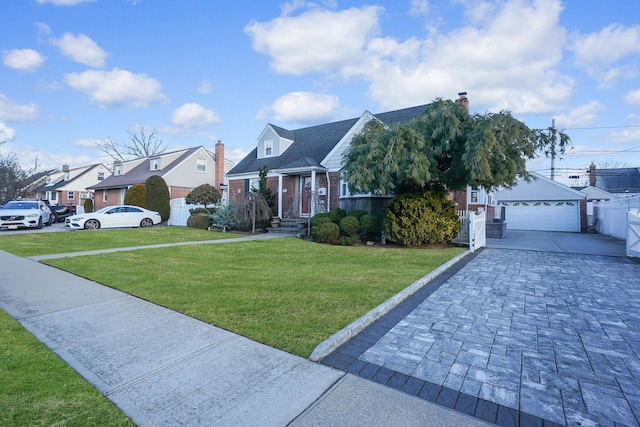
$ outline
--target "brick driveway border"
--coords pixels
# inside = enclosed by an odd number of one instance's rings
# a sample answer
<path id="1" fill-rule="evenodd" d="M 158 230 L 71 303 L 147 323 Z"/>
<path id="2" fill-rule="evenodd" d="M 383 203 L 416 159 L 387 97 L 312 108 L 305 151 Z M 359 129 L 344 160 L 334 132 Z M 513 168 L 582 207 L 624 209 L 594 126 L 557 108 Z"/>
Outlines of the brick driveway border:
<path id="1" fill-rule="evenodd" d="M 640 425 L 640 263 L 627 258 L 590 255 L 484 248 L 450 278 L 434 282 L 321 362 L 500 425 Z"/>

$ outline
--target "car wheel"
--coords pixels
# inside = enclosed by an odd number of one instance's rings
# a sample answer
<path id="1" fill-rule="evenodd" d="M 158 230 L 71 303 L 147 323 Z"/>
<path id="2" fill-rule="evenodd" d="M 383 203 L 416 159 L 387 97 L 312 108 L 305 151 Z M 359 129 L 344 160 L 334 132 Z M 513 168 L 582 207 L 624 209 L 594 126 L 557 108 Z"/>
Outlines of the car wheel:
<path id="1" fill-rule="evenodd" d="M 38 225 L 35 227 L 38 229 L 42 229 L 43 226 L 42 217 L 39 217 L 38 221 Z"/>
<path id="2" fill-rule="evenodd" d="M 99 229 L 100 227 L 100 222 L 94 219 L 90 219 L 85 222 L 84 227 L 86 229 Z"/>
<path id="3" fill-rule="evenodd" d="M 50 214 L 49 219 L 45 224 L 47 226 L 51 226 L 55 219 L 54 215 L 52 214 Z"/>
<path id="4" fill-rule="evenodd" d="M 151 219 L 147 218 L 146 218 L 142 220 L 140 224 L 140 227 L 149 227 L 153 226 L 153 222 Z"/>
<path id="5" fill-rule="evenodd" d="M 54 212 L 52 212 L 52 221 L 53 223 L 57 223 L 61 221 L 60 220 L 58 214 Z"/>

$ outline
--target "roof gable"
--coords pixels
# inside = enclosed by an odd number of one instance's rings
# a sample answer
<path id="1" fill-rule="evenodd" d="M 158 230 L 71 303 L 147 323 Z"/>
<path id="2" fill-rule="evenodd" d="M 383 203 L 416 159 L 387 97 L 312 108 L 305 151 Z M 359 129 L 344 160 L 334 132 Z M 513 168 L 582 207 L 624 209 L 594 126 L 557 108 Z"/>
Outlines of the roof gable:
<path id="1" fill-rule="evenodd" d="M 510 189 L 503 189 L 499 190 L 494 193 L 494 199 L 499 202 L 502 201 L 538 201 L 547 200 L 551 201 L 556 200 L 576 200 L 585 199 L 586 195 L 563 184 L 552 180 L 534 172 L 529 173 L 535 178 L 528 182 L 522 178 L 518 179 L 517 184 Z"/>
<path id="2" fill-rule="evenodd" d="M 242 160 L 229 172 L 229 176 L 255 173 L 265 166 L 271 170 L 288 168 L 293 164 L 303 164 L 301 160 L 307 158 L 313 160 L 312 164 L 324 165 L 324 162 L 332 152 L 336 150 L 337 145 L 351 140 L 347 136 L 354 132 L 354 127 L 364 117 L 374 117 L 386 124 L 408 122 L 422 114 L 426 109 L 427 105 L 423 105 L 374 115 L 366 111 L 360 117 L 298 129 L 291 131 L 269 124 L 266 129 L 270 128 L 280 136 L 293 141 L 289 148 L 278 156 L 259 158 L 257 147 Z"/>

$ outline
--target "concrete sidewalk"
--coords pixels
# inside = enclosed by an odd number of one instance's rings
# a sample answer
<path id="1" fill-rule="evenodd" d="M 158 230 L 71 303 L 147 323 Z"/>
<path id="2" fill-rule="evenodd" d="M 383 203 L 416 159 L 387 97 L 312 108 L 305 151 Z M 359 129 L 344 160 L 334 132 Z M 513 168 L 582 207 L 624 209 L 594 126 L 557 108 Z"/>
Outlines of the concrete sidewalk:
<path id="1" fill-rule="evenodd" d="M 353 426 L 464 426 L 487 425 L 478 420 L 415 397 L 267 346 L 74 275 L 0 251 L 3 276 L 0 286 L 0 308 L 4 309 L 112 401 L 138 425 L 207 425 L 314 426 L 330 425 Z"/>

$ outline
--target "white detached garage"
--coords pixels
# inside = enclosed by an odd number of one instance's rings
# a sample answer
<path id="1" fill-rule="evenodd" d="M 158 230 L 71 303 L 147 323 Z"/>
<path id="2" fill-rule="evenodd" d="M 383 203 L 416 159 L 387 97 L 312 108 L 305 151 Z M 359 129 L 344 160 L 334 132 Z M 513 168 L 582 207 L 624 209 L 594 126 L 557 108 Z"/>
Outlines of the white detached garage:
<path id="1" fill-rule="evenodd" d="M 497 205 L 497 216 L 504 216 L 508 230 L 563 231 L 570 232 L 581 232 L 581 201 L 586 199 L 586 195 L 563 184 L 551 180 L 532 171 L 531 175 L 535 178 L 528 182 L 522 179 L 511 189 L 498 190 L 494 195 L 494 199 Z"/>

